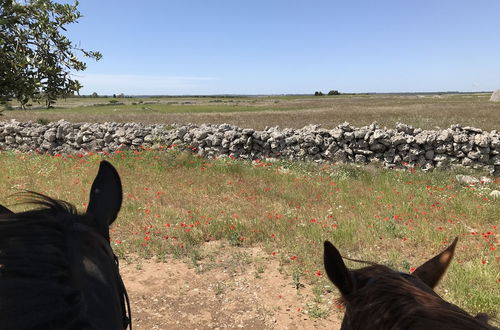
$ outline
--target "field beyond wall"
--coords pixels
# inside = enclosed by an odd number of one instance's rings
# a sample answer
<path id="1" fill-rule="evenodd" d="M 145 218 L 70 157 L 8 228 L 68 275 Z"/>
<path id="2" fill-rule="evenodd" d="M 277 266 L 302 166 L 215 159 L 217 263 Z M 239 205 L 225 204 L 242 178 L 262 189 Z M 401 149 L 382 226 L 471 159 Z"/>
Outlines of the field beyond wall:
<path id="1" fill-rule="evenodd" d="M 3 120 L 14 118 L 22 121 L 33 120 L 56 121 L 62 118 L 72 122 L 101 122 L 105 121 L 155 123 L 169 124 L 174 123 L 192 123 L 196 124 L 211 123 L 227 123 L 246 128 L 262 129 L 267 126 L 276 126 L 292 128 L 301 128 L 310 124 L 320 124 L 326 128 L 332 128 L 346 121 L 357 127 L 368 125 L 375 121 L 389 128 L 394 128 L 396 121 L 424 129 L 448 128 L 452 124 L 477 127 L 486 130 L 500 129 L 500 102 L 489 102 L 490 94 L 445 94 L 439 95 L 425 94 L 423 95 L 348 95 L 316 97 L 312 96 L 272 96 L 250 97 L 182 97 L 140 98 L 71 98 L 57 102 L 54 109 L 43 109 L 35 103 L 30 111 L 17 110 L 4 112 Z"/>

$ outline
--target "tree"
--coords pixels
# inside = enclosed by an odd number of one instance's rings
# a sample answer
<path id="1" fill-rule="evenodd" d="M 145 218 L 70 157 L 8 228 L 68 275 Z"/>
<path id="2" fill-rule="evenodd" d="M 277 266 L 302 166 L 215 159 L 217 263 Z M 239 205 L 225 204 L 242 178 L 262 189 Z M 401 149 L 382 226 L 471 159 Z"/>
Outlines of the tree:
<path id="1" fill-rule="evenodd" d="M 337 91 L 339 90 L 330 90 L 328 93 L 328 95 L 339 95 L 341 94 Z"/>
<path id="2" fill-rule="evenodd" d="M 39 102 L 43 99 L 47 107 L 51 106 L 58 97 L 65 97 L 78 92 L 82 85 L 70 75 L 72 71 L 84 71 L 87 65 L 74 54 L 81 54 L 85 57 L 98 60 L 103 56 L 98 51 L 88 51 L 78 47 L 63 34 L 66 24 L 77 23 L 81 15 L 77 8 L 78 0 L 71 4 L 57 3 L 51 0 L 0 0 L 0 101 L 6 101 L 14 98 L 18 100 L 23 107 L 31 100 Z"/>
<path id="3" fill-rule="evenodd" d="M 317 96 L 323 96 L 324 94 L 320 91 L 316 91 L 314 95 Z"/>

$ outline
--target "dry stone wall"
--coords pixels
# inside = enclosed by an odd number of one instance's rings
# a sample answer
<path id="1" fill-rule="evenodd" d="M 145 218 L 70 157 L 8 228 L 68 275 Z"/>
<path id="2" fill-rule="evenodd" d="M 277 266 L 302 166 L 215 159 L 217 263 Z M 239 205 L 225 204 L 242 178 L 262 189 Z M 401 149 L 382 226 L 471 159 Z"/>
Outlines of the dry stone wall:
<path id="1" fill-rule="evenodd" d="M 175 145 L 186 147 L 204 157 L 228 156 L 245 159 L 265 159 L 274 158 L 322 162 L 380 163 L 388 167 L 413 166 L 425 169 L 458 165 L 467 167 L 484 168 L 496 175 L 500 175 L 500 135 L 498 131 L 484 131 L 477 128 L 454 125 L 444 130 L 424 130 L 400 123 L 390 129 L 380 126 L 376 123 L 363 127 L 354 127 L 346 122 L 332 129 L 325 129 L 313 124 L 300 129 L 269 127 L 261 131 L 248 128 L 242 128 L 227 124 L 215 125 L 147 125 L 136 123 L 71 123 L 63 120 L 43 125 L 31 122 L 0 121 L 0 150 L 34 151 L 52 154 L 62 154 L 88 152 L 113 152 L 119 149 L 153 148 L 163 145 Z"/>

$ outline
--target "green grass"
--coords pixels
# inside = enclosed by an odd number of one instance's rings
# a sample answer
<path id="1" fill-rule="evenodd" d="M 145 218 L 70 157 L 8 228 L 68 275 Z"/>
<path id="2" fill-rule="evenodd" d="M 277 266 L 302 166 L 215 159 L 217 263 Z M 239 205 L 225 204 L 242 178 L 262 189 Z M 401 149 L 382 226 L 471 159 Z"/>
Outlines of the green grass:
<path id="1" fill-rule="evenodd" d="M 2 119 L 56 121 L 63 119 L 73 122 L 104 122 L 108 121 L 149 123 L 153 124 L 192 123 L 198 124 L 209 123 L 218 124 L 225 123 L 257 129 L 273 126 L 300 128 L 310 124 L 320 124 L 327 128 L 332 128 L 346 121 L 358 127 L 368 125 L 375 121 L 384 126 L 391 127 L 400 122 L 424 129 L 446 128 L 453 124 L 479 127 L 486 130 L 498 129 L 500 125 L 500 102 L 489 102 L 489 94 L 407 95 L 381 95 L 347 95 L 318 97 L 310 96 L 265 96 L 243 97 L 161 97 L 139 98 L 70 98 L 58 101 L 53 109 L 46 109 L 36 104 L 29 110 L 11 110 L 3 112 Z M 110 101 L 116 101 L 124 104 L 111 104 Z"/>
<path id="2" fill-rule="evenodd" d="M 498 316 L 500 296 L 498 257 L 498 215 L 500 200 L 491 200 L 477 188 L 468 188 L 458 185 L 454 180 L 455 175 L 466 170 L 425 172 L 387 170 L 371 166 L 363 167 L 280 162 L 274 163 L 253 163 L 230 160 L 207 160 L 176 150 L 164 151 L 119 152 L 108 157 L 117 168 L 123 180 L 124 196 L 123 207 L 111 233 L 113 247 L 122 258 L 137 255 L 144 258 L 172 256 L 189 260 L 195 265 L 205 256 L 199 250 L 208 241 L 222 241 L 236 247 L 259 246 L 281 263 L 283 272 L 296 284 L 307 283 L 315 286 L 318 299 L 310 304 L 311 317 L 321 317 L 326 312 L 319 302 L 322 288 L 329 284 L 323 273 L 322 258 L 322 242 L 328 238 L 347 256 L 382 263 L 406 272 L 438 253 L 456 236 L 460 238 L 455 260 L 437 291 L 445 298 L 472 313 L 485 312 Z M 0 196 L 6 196 L 22 189 L 38 191 L 73 203 L 82 211 L 101 156 L 96 155 L 68 158 L 2 152 L 0 156 Z M 1 199 L 2 204 L 15 204 L 16 200 Z M 498 179 L 489 186 L 498 190 L 500 183 Z M 347 262 L 350 267 L 360 267 L 356 263 Z M 21 210 L 22 206 L 13 206 L 13 210 Z M 237 257 L 242 263 L 246 258 Z"/>

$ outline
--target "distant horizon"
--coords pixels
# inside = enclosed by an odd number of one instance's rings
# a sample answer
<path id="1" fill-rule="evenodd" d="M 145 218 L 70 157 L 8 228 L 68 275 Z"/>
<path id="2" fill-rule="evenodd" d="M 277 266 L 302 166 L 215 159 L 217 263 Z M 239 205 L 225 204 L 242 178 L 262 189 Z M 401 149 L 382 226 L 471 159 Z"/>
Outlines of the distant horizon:
<path id="1" fill-rule="evenodd" d="M 227 94 L 223 93 L 219 94 L 126 94 L 122 93 L 104 94 L 97 94 L 97 97 L 112 97 L 116 94 L 116 98 L 128 98 L 151 97 L 255 97 L 278 96 L 302 96 L 325 97 L 332 97 L 332 98 L 344 95 L 417 95 L 422 94 L 426 95 L 445 94 L 489 94 L 494 92 L 494 90 L 490 91 L 443 91 L 421 92 L 375 92 L 343 93 L 339 91 L 340 95 L 327 95 L 328 92 L 323 92 L 323 95 L 317 96 L 312 93 L 288 93 L 266 94 Z M 72 95 L 75 97 L 92 97 L 93 93 L 89 94 L 84 94 L 80 93 L 80 95 Z"/>

